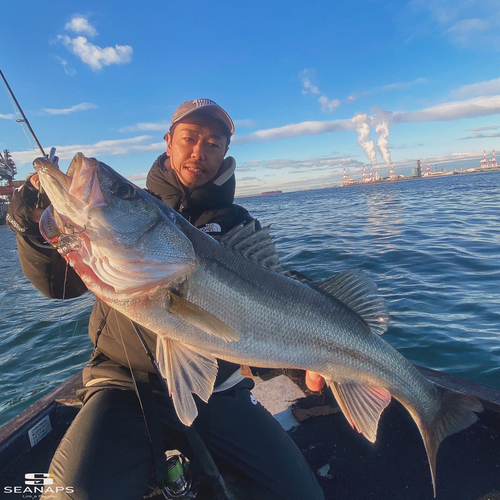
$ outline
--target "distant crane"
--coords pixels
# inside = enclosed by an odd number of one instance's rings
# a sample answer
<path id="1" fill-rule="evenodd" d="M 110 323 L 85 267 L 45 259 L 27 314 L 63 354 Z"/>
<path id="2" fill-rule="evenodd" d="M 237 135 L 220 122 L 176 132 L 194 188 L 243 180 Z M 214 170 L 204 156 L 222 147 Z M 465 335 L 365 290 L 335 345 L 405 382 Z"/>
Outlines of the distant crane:
<path id="1" fill-rule="evenodd" d="M 14 177 L 17 173 L 17 169 L 9 151 L 5 149 L 2 156 L 0 152 L 0 180 L 7 180 L 8 183 L 11 183 Z"/>
<path id="2" fill-rule="evenodd" d="M 9 152 L 6 148 L 0 155 L 0 204 L 10 200 L 14 189 L 16 187 L 24 182 L 14 181 L 14 177 L 17 173 L 17 168 Z"/>
<path id="3" fill-rule="evenodd" d="M 428 160 L 428 164 L 424 174 L 426 176 L 430 176 L 431 174 L 430 160 L 429 162 Z"/>
<path id="4" fill-rule="evenodd" d="M 484 152 L 484 156 L 480 163 L 480 167 L 483 168 L 489 167 L 488 166 L 488 162 L 486 156 L 486 149 Z"/>
<path id="5" fill-rule="evenodd" d="M 353 182 L 353 180 L 349 178 L 349 177 L 346 172 L 346 169 L 344 168 L 343 180 L 342 185 L 343 186 L 351 185 Z"/>
<path id="6" fill-rule="evenodd" d="M 494 148 L 493 150 L 492 159 L 490 161 L 489 166 L 492 167 L 497 167 L 497 162 Z"/>

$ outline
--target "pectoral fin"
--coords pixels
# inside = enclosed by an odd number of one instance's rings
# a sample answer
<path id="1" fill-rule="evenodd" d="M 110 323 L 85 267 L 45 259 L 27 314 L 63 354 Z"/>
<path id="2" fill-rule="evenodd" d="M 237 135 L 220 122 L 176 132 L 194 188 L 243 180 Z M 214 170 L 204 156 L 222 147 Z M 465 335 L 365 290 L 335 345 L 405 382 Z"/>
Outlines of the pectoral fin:
<path id="1" fill-rule="evenodd" d="M 240 339 L 235 330 L 214 315 L 193 303 L 171 292 L 167 292 L 169 304 L 169 311 L 180 318 L 193 326 L 202 330 L 209 334 L 213 335 L 227 341 L 235 341 Z"/>
<path id="2" fill-rule="evenodd" d="M 351 426 L 355 428 L 367 438 L 371 443 L 375 442 L 376 438 L 378 424 L 381 414 L 391 401 L 391 393 L 385 389 L 367 384 L 362 384 L 355 382 L 345 382 L 341 383 L 328 381 L 334 395 L 340 407 Z"/>
<path id="3" fill-rule="evenodd" d="M 212 393 L 218 367 L 215 357 L 195 347 L 164 337 L 158 336 L 156 357 L 162 376 L 166 379 L 176 412 L 181 422 L 186 426 L 190 426 L 198 414 L 197 408 L 193 397 L 193 393 L 198 395 L 203 401 L 207 402 Z"/>

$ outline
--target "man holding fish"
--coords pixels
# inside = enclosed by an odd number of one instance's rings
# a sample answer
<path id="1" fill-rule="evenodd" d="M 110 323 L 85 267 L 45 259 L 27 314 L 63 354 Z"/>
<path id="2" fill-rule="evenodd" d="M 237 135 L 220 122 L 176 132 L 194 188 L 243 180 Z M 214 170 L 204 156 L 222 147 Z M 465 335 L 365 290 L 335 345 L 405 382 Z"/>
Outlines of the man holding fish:
<path id="1" fill-rule="evenodd" d="M 98 297 L 89 320 L 89 333 L 95 349 L 84 371 L 84 388 L 78 394 L 84 405 L 57 450 L 50 468 L 55 484 L 73 486 L 75 499 L 141 498 L 154 477 L 161 482 L 164 451 L 178 448 L 191 460 L 194 468 L 203 468 L 196 456 L 199 449 L 184 425 L 192 422 L 189 417 L 178 419 L 179 407 L 174 409 L 148 353 L 157 351 L 157 334 L 144 327 L 134 324 L 123 314 L 110 306 Z M 240 364 L 218 358 L 212 395 L 195 399 L 197 417 L 192 425 L 203 439 L 215 462 L 224 466 L 231 465 L 264 489 L 269 498 L 307 500 L 323 499 L 323 493 L 298 448 L 270 414 L 251 395 L 253 380 L 242 376 Z M 184 102 L 174 113 L 169 131 L 165 136 L 167 147 L 151 168 L 147 182 L 148 190 L 200 230 L 217 239 L 241 224 L 256 223 L 247 211 L 234 203 L 235 177 L 235 160 L 226 156 L 234 127 L 231 117 L 219 106 L 208 98 Z M 16 195 L 10 209 L 11 228 L 17 232 L 20 258 L 25 274 L 44 295 L 53 298 L 72 298 L 84 293 L 88 288 L 71 267 L 66 268 L 62 240 L 58 251 L 43 243 L 37 224 L 43 210 L 38 201 L 38 177 L 36 173 Z M 178 296 L 169 296 L 172 311 L 178 311 L 181 318 L 193 312 Z M 309 371 L 306 381 L 314 388 L 320 387 L 324 379 Z M 80 245 L 68 235 L 64 235 L 65 246 Z M 61 498 L 69 498 L 61 491 Z"/>

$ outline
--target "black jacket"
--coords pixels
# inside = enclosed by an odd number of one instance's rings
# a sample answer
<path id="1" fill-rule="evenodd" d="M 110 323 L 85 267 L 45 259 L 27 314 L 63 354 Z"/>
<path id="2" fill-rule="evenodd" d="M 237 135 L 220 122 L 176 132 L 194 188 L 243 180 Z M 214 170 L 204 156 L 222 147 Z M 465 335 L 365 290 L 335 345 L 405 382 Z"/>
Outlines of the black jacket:
<path id="1" fill-rule="evenodd" d="M 168 157 L 164 153 L 154 163 L 148 175 L 147 186 L 149 191 L 181 214 L 195 226 L 215 237 L 223 234 L 240 223 L 247 223 L 253 219 L 246 209 L 233 203 L 235 187 L 234 168 L 234 159 L 226 157 L 215 179 L 200 188 L 188 192 L 179 181 L 175 171 L 169 168 Z M 97 379 L 111 379 L 111 386 L 115 380 L 119 384 L 129 378 L 129 359 L 132 369 L 152 373 L 156 372 L 128 318 L 110 307 L 97 297 L 89 321 L 89 335 L 95 347 L 90 363 L 84 371 L 84 383 Z M 18 247 L 21 264 L 26 277 L 48 298 L 72 298 L 82 295 L 87 289 L 76 273 L 70 267 L 66 273 L 66 264 L 63 258 L 53 249 L 43 243 L 40 237 L 18 234 Z M 216 381 L 216 386 L 222 382 L 239 367 L 234 364 L 219 359 L 219 371 Z M 152 352 L 156 352 L 156 334 L 140 326 L 141 332 Z"/>

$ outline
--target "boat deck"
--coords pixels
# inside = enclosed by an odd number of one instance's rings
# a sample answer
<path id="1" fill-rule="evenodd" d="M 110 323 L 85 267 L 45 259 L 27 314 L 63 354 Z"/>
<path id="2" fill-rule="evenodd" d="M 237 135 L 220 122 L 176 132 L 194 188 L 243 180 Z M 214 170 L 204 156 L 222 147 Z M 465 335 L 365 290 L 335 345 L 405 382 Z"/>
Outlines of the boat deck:
<path id="1" fill-rule="evenodd" d="M 394 400 L 384 412 L 380 422 L 377 442 L 372 444 L 352 430 L 337 406 L 329 390 L 319 394 L 311 394 L 303 385 L 303 373 L 276 371 L 259 380 L 254 392 L 258 400 L 271 411 L 287 430 L 302 451 L 312 469 L 318 473 L 318 480 L 323 488 L 326 499 L 431 500 L 433 496 L 430 474 L 423 443 L 416 427 L 405 409 Z M 500 391 L 428 370 L 422 369 L 425 375 L 437 384 L 478 396 L 486 407 L 476 424 L 464 431 L 447 438 L 440 447 L 437 463 L 437 500 L 500 500 Z M 24 473 L 29 472 L 42 472 L 46 470 L 57 445 L 79 408 L 72 395 L 80 383 L 78 374 L 0 429 L 0 472 L 4 485 L 24 485 Z M 266 494 L 239 490 L 234 495 L 238 499 L 274 500 Z M 31 446 L 27 430 L 35 428 L 30 437 L 35 440 L 43 435 L 48 418 L 52 431 L 37 444 Z M 228 485 L 237 484 L 238 478 L 233 475 L 227 478 Z"/>

